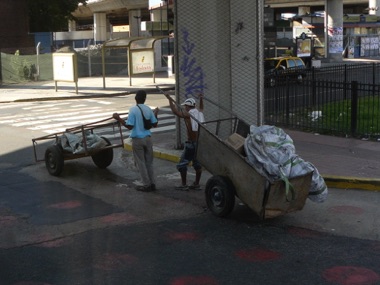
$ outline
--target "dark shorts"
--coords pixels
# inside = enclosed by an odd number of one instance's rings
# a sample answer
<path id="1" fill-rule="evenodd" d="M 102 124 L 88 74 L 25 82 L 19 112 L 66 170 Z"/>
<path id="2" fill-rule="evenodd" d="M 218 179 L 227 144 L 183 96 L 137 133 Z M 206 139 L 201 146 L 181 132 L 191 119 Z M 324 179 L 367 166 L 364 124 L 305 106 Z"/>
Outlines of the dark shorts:
<path id="1" fill-rule="evenodd" d="M 183 151 L 179 162 L 176 167 L 179 172 L 186 171 L 188 166 L 191 161 L 192 163 L 192 167 L 196 170 L 198 170 L 202 168 L 199 162 L 195 157 L 195 155 L 197 144 L 198 143 L 194 142 L 187 141 L 186 143 L 185 141 L 185 146 Z"/>

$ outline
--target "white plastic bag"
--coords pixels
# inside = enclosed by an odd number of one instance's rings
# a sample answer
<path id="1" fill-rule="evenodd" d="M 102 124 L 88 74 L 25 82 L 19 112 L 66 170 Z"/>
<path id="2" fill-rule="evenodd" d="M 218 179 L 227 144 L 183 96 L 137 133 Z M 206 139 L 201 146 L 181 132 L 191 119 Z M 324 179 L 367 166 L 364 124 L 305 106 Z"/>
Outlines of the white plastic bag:
<path id="1" fill-rule="evenodd" d="M 262 175 L 272 182 L 281 179 L 288 185 L 288 179 L 313 172 L 312 180 L 309 191 L 309 199 L 315 202 L 322 202 L 327 199 L 328 189 L 323 178 L 313 164 L 305 161 L 295 153 L 295 147 L 292 139 L 280 128 L 273 126 L 265 125 L 258 127 L 251 124 L 249 134 L 245 141 L 244 147 L 247 158 L 247 162 L 251 165 Z"/>
<path id="2" fill-rule="evenodd" d="M 65 132 L 61 137 L 60 139 L 62 148 L 66 151 L 71 152 L 74 154 L 80 154 L 85 152 L 85 150 L 83 140 L 81 135 Z M 97 135 L 90 132 L 86 132 L 85 135 L 86 136 L 87 150 L 90 150 L 102 148 L 106 146 L 107 142 L 103 139 Z"/>

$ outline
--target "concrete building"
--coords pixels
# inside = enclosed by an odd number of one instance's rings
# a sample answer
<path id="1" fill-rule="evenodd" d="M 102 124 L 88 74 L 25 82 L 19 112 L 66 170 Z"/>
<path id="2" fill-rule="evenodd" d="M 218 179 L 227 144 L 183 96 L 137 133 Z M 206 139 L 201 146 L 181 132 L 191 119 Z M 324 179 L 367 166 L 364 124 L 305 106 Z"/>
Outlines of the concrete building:
<path id="1" fill-rule="evenodd" d="M 93 30 L 94 41 L 97 43 L 105 41 L 113 37 L 114 27 L 127 26 L 127 31 L 128 36 L 132 37 L 144 35 L 143 31 L 148 31 L 154 35 L 158 35 L 158 31 L 168 31 L 168 19 L 173 25 L 173 0 L 168 0 L 164 1 L 158 0 L 121 0 L 117 1 L 111 0 L 89 0 L 87 6 L 81 5 L 72 15 L 78 19 L 77 23 L 69 23 L 69 31 L 90 29 Z M 154 22 L 160 24 L 151 24 Z"/>
<path id="2" fill-rule="evenodd" d="M 272 17 L 272 20 L 266 24 L 265 43 L 267 56 L 273 56 L 273 54 L 281 54 L 281 50 L 285 50 L 287 46 L 292 45 L 295 51 L 297 48 L 296 40 L 303 34 L 312 38 L 313 57 L 326 58 L 334 58 L 334 60 L 338 60 L 343 57 L 348 57 L 379 56 L 380 13 L 380 2 L 376 0 L 363 1 L 359 0 L 354 1 L 338 0 L 312 1 L 303 1 L 265 0 L 267 18 Z"/>
<path id="3" fill-rule="evenodd" d="M 313 56 L 322 58 L 348 56 L 346 57 L 375 56 L 379 55 L 380 13 L 380 0 L 326 0 L 320 1 L 302 0 L 265 0 L 265 56 L 279 55 L 291 43 L 296 50 L 296 39 L 304 33 L 313 39 Z M 74 47 L 84 47 L 91 43 L 100 43 L 117 37 L 156 36 L 165 34 L 172 29 L 174 20 L 174 0 L 89 0 L 87 5 L 80 5 L 73 15 L 78 19 L 68 24 L 67 32 L 58 32 L 48 36 L 56 47 L 64 45 L 70 45 Z M 26 0 L 21 0 L 16 3 L 11 0 L 2 0 L 0 4 L 2 19 L 8 24 L 0 26 L 0 48 L 6 52 L 14 52 L 16 48 L 20 50 L 26 49 L 32 51 L 39 40 L 33 40 L 33 35 L 28 33 L 28 28 Z M 325 18 L 323 11 L 328 12 Z M 14 17 L 15 13 L 19 17 Z"/>
<path id="4" fill-rule="evenodd" d="M 373 43 L 378 41 L 377 36 L 380 32 L 380 0 L 331 0 L 315 1 L 305 0 L 301 1 L 293 0 L 265 0 L 265 46 L 267 55 L 277 55 L 290 44 L 296 49 L 297 38 L 304 34 L 312 39 L 312 56 L 319 58 L 333 58 L 337 60 L 343 56 L 365 56 L 378 55 L 379 50 L 376 44 L 368 48 L 367 42 Z M 173 0 L 162 1 L 158 0 L 90 0 L 86 6 L 80 6 L 73 14 L 79 21 L 75 24 L 71 24 L 70 30 L 82 30 L 86 28 L 92 29 L 94 41 L 99 43 L 113 37 L 114 26 L 129 26 L 128 36 L 139 36 L 149 34 L 157 35 L 169 29 L 170 22 L 173 23 Z M 327 14 L 325 18 L 324 10 Z"/>

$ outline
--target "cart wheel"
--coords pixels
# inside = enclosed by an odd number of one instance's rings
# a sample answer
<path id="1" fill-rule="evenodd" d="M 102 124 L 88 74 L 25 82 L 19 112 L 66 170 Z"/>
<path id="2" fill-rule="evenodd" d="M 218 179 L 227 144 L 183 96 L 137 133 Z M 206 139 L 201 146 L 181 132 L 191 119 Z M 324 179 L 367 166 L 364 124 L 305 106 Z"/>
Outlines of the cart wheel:
<path id="1" fill-rule="evenodd" d="M 91 156 L 93 161 L 95 165 L 102 169 L 106 168 L 112 163 L 113 157 L 113 149 L 111 148 L 107 148 L 109 149 L 102 150 Z M 112 144 L 111 143 L 107 138 L 104 137 L 100 137 L 107 142 L 107 146 Z"/>
<path id="2" fill-rule="evenodd" d="M 63 169 L 64 165 L 64 160 L 62 152 L 62 149 L 57 145 L 51 145 L 53 146 L 49 146 L 45 152 L 45 164 L 47 169 L 49 173 L 50 174 L 54 176 L 59 176 Z"/>
<path id="3" fill-rule="evenodd" d="M 205 191 L 206 200 L 208 208 L 218 217 L 225 217 L 229 215 L 232 211 L 234 207 L 235 201 L 235 190 L 233 184 L 228 180 L 230 179 L 220 176 L 213 176 L 207 181 Z"/>

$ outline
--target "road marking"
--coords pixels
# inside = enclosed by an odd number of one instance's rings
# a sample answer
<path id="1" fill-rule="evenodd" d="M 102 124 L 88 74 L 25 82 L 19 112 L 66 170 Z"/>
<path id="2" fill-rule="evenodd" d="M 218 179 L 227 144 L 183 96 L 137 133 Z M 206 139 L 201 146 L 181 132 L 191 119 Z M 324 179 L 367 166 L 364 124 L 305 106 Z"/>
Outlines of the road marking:
<path id="1" fill-rule="evenodd" d="M 25 128 L 34 131 L 41 131 L 48 134 L 63 132 L 67 129 L 103 120 L 109 118 L 111 123 L 112 114 L 116 112 L 121 113 L 125 113 L 131 106 L 118 106 L 125 110 L 116 110 L 112 108 L 107 109 L 104 105 L 110 105 L 111 103 L 104 101 L 88 100 L 82 100 L 81 103 L 75 102 L 61 102 L 42 104 L 40 102 L 12 103 L 5 105 L 1 105 L 0 109 L 5 111 L 0 114 L 0 124 L 20 128 Z M 158 127 L 151 129 L 152 133 L 166 132 L 175 129 L 176 119 L 169 108 L 160 108 L 158 116 Z M 106 137 L 114 137 L 119 134 L 119 130 L 118 125 L 115 120 L 115 126 L 98 128 L 96 133 L 101 134 Z M 11 108 L 20 108 L 20 103 L 22 110 L 29 112 L 21 115 L 13 113 Z M 84 102 L 98 103 L 104 106 L 88 106 Z M 129 136 L 130 131 L 122 127 L 123 136 Z M 150 106 L 153 110 L 156 106 Z"/>

